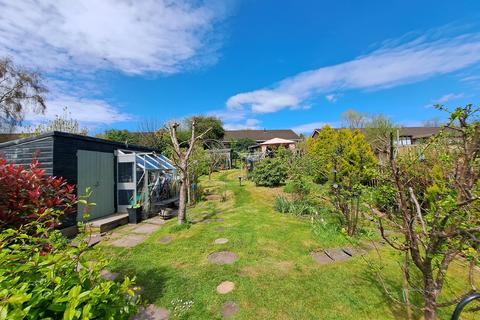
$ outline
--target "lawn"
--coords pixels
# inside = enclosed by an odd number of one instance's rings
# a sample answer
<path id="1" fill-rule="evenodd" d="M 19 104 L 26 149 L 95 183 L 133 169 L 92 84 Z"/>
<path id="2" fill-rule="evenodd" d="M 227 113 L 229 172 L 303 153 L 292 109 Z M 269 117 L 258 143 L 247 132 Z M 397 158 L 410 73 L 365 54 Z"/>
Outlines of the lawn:
<path id="1" fill-rule="evenodd" d="M 312 258 L 311 251 L 332 248 L 332 238 L 325 240 L 312 232 L 310 220 L 283 215 L 273 210 L 273 197 L 280 189 L 259 188 L 248 182 L 240 187 L 238 181 L 239 172 L 235 170 L 214 174 L 211 181 L 203 179 L 201 185 L 213 194 L 189 210 L 189 219 L 195 221 L 189 229 L 177 230 L 175 221 L 170 221 L 148 237 L 145 241 L 132 248 L 119 248 L 111 246 L 109 241 L 101 243 L 93 253 L 104 255 L 112 260 L 111 270 L 123 275 L 136 276 L 138 285 L 143 288 L 143 295 L 146 302 L 170 309 L 172 319 L 222 319 L 222 305 L 227 301 L 234 301 L 240 308 L 234 319 L 405 319 L 404 310 L 391 302 L 371 272 L 367 261 L 377 261 L 375 250 L 371 250 L 365 258 L 355 257 L 347 261 L 319 266 Z M 398 289 L 401 283 L 396 262 L 395 253 L 380 245 L 386 265 L 384 272 L 388 279 L 389 286 Z M 216 265 L 208 262 L 208 254 L 225 250 L 236 253 L 240 259 L 230 265 Z M 449 286 L 456 290 L 462 289 L 463 282 L 458 275 L 458 265 L 454 265 L 451 271 Z M 235 290 L 222 296 L 216 292 L 217 286 L 224 281 L 235 282 Z M 168 234 L 174 239 L 165 245 L 158 241 Z M 116 234 L 129 233 L 130 226 L 115 230 Z M 230 241 L 225 244 L 214 244 L 216 238 L 226 238 Z M 447 318 L 453 309 L 447 309 L 440 314 L 441 318 Z M 185 302 L 192 302 L 191 307 L 179 308 Z M 343 246 L 346 240 L 337 240 Z"/>

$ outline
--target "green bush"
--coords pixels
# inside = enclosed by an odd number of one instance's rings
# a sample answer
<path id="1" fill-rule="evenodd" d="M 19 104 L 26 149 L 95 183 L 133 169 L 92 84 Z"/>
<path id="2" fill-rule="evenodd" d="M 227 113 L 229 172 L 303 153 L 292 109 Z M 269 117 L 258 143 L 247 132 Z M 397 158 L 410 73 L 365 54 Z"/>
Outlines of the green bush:
<path id="1" fill-rule="evenodd" d="M 89 247 L 82 240 L 77 247 L 73 247 L 56 231 L 51 232 L 38 223 L 34 223 L 27 228 L 11 229 L 3 230 L 0 234 L 0 319 L 129 319 L 137 310 L 138 299 L 134 298 L 134 293 L 131 287 L 133 283 L 127 276 L 121 283 L 103 279 L 100 272 L 107 266 L 104 261 L 88 262 L 84 256 Z M 41 237 L 28 234 L 23 230 L 31 230 L 32 226 L 36 228 Z"/>
<path id="2" fill-rule="evenodd" d="M 313 185 L 312 187 L 312 182 L 307 177 L 301 176 L 294 176 L 290 181 L 289 180 L 283 189 L 284 191 L 285 192 L 293 194 L 296 198 L 302 199 L 309 195 L 312 191 Z"/>
<path id="3" fill-rule="evenodd" d="M 285 183 L 287 176 L 287 172 L 286 167 L 284 161 L 280 158 L 266 158 L 262 160 L 255 163 L 253 172 L 250 175 L 250 177 L 255 184 L 259 186 L 273 187 L 278 186 Z"/>
<path id="4" fill-rule="evenodd" d="M 396 205 L 396 189 L 388 184 L 384 184 L 376 187 L 371 192 L 373 203 L 377 209 L 383 212 L 387 213 L 394 212 Z"/>

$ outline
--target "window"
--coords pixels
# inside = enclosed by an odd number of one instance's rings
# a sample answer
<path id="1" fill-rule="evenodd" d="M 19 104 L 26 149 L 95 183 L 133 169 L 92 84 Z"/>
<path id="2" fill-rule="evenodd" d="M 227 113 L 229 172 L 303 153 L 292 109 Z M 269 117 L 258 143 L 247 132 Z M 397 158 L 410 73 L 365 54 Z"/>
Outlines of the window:
<path id="1" fill-rule="evenodd" d="M 410 145 L 412 144 L 412 140 L 411 138 L 413 137 L 409 136 L 400 136 L 397 144 L 400 145 Z"/>
<path id="2" fill-rule="evenodd" d="M 133 204 L 134 201 L 133 200 L 134 190 L 119 190 L 118 193 L 118 204 L 121 205 L 129 205 Z"/>
<path id="3" fill-rule="evenodd" d="M 119 163 L 118 164 L 118 182 L 121 183 L 129 183 L 133 182 L 133 162 L 121 162 Z"/>

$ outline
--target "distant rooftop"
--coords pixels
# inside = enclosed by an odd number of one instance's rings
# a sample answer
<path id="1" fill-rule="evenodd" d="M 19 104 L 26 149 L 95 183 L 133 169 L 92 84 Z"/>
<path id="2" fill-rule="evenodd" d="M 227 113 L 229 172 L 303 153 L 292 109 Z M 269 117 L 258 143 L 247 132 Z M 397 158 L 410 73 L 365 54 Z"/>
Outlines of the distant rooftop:
<path id="1" fill-rule="evenodd" d="M 225 130 L 224 140 L 226 141 L 242 139 L 249 138 L 247 139 L 252 139 L 258 142 L 263 142 L 275 138 L 277 138 L 298 141 L 300 138 L 294 131 L 290 129 L 274 130 L 255 130 L 248 129 L 244 130 Z"/>

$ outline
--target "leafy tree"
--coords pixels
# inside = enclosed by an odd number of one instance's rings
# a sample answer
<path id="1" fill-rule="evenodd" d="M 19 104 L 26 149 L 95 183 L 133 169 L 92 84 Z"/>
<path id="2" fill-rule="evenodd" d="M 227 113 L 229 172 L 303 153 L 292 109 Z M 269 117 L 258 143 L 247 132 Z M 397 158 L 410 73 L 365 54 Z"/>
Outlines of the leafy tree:
<path id="1" fill-rule="evenodd" d="M 219 118 L 211 116 L 194 116 L 187 119 L 187 130 L 183 131 L 186 136 L 184 140 L 188 140 L 189 133 L 192 129 L 192 124 L 195 123 L 196 129 L 199 132 L 205 132 L 209 129 L 208 133 L 203 136 L 202 140 L 207 140 L 211 139 L 220 141 L 223 140 L 224 134 L 223 123 Z M 180 134 L 180 130 L 178 133 Z M 181 137 L 179 137 L 182 141 Z"/>
<path id="2" fill-rule="evenodd" d="M 39 74 L 15 66 L 9 58 L 4 58 L 0 60 L 0 132 L 10 132 L 14 127 L 22 122 L 29 106 L 33 112 L 43 113 L 46 108 L 45 99 L 45 94 L 48 90 L 42 84 L 42 80 Z"/>
<path id="3" fill-rule="evenodd" d="M 366 138 L 368 142 L 372 147 L 375 153 L 379 155 L 385 155 L 389 152 L 390 142 L 390 134 L 398 129 L 398 126 L 389 118 L 382 114 L 378 114 L 380 115 L 375 115 L 369 118 L 364 130 Z"/>
<path id="4" fill-rule="evenodd" d="M 35 127 L 27 129 L 27 131 L 24 135 L 28 136 L 33 135 L 38 135 L 49 132 L 55 131 L 59 131 L 64 132 L 81 135 L 88 135 L 88 129 L 81 126 L 79 122 L 71 117 L 71 113 L 69 112 L 67 106 L 63 110 L 63 115 L 56 115 L 54 119 L 38 125 Z"/>
<path id="5" fill-rule="evenodd" d="M 470 274 L 479 260 L 480 218 L 480 123 L 478 119 L 480 108 L 472 105 L 456 108 L 451 114 L 446 129 L 423 146 L 397 154 L 393 152 L 390 157 L 388 182 L 394 186 L 398 210 L 379 217 L 379 225 L 382 236 L 393 248 L 403 253 L 404 259 L 403 273 L 405 280 L 404 294 L 407 305 L 410 309 L 411 294 L 419 293 L 425 302 L 422 307 L 425 320 L 437 319 L 437 308 L 457 303 L 457 299 L 440 303 L 438 299 L 443 289 L 448 268 L 456 258 L 463 255 L 470 261 Z M 393 230 L 393 234 L 401 234 L 402 237 L 387 236 L 385 229 Z M 445 107 L 438 106 L 440 110 L 448 111 Z M 420 274 L 420 280 L 413 275 Z M 394 140 L 392 135 L 390 140 L 392 145 Z"/>
<path id="6" fill-rule="evenodd" d="M 241 153 L 248 152 L 250 147 L 256 144 L 256 141 L 250 138 L 239 138 L 241 139 L 231 141 L 231 147 L 233 151 L 237 153 Z"/>
<path id="7" fill-rule="evenodd" d="M 362 191 L 364 183 L 374 176 L 376 159 L 369 144 L 367 142 L 364 135 L 358 130 L 345 129 L 335 130 L 328 126 L 324 126 L 319 132 L 317 138 L 308 140 L 306 157 L 313 160 L 309 162 L 313 165 L 314 177 L 316 181 L 324 182 L 329 181 L 332 185 L 333 204 L 342 214 L 347 233 L 350 235 L 356 234 L 359 219 Z"/>
<path id="8" fill-rule="evenodd" d="M 121 130 L 117 129 L 108 129 L 110 130 L 106 130 L 104 133 L 96 135 L 99 138 L 101 138 L 109 140 L 114 141 L 130 144 L 138 144 L 139 136 L 125 129 Z"/>

